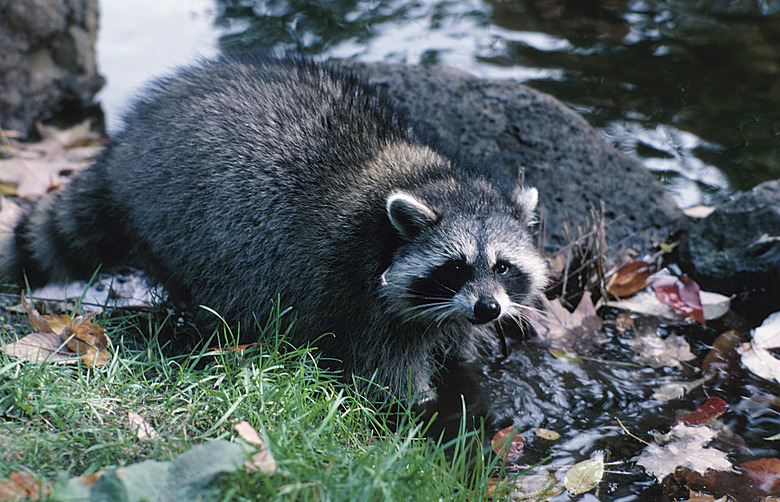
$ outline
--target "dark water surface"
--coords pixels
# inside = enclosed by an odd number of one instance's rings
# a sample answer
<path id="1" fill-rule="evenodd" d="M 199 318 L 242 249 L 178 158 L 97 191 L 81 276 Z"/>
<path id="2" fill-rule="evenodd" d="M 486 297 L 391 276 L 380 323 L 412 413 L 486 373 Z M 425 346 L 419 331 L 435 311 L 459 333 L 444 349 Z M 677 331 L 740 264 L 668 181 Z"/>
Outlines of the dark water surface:
<path id="1" fill-rule="evenodd" d="M 616 147 L 643 161 L 663 181 L 681 206 L 720 202 L 735 190 L 745 190 L 762 181 L 780 177 L 780 0 L 689 0 L 663 1 L 615 0 L 417 0 L 337 0 L 325 2 L 309 0 L 227 0 L 187 2 L 149 2 L 148 9 L 121 10 L 122 0 L 103 0 L 104 21 L 99 54 L 110 88 L 149 79 L 155 59 L 165 60 L 167 66 L 186 63 L 198 53 L 212 54 L 219 48 L 249 48 L 286 51 L 321 56 L 426 64 L 439 63 L 451 65 L 482 77 L 514 79 L 559 98 L 580 112 Z M 134 52 L 141 57 L 137 71 L 127 64 Z M 123 97 L 105 103 L 109 108 L 122 106 Z"/>

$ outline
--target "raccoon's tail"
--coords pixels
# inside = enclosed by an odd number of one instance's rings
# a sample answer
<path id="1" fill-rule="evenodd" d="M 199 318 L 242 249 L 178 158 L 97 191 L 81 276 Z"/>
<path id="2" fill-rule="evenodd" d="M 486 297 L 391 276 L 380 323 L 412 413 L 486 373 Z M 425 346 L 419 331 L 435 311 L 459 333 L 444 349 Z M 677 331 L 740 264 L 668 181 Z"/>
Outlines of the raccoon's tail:
<path id="1" fill-rule="evenodd" d="M 0 282 L 24 285 L 26 279 L 32 287 L 47 283 L 89 278 L 102 265 L 110 266 L 127 257 L 129 251 L 120 241 L 122 233 L 117 227 L 121 224 L 118 212 L 112 205 L 95 168 L 90 168 L 78 174 L 65 188 L 41 198 L 29 210 L 21 212 L 16 219 L 15 223 L 0 229 Z"/>

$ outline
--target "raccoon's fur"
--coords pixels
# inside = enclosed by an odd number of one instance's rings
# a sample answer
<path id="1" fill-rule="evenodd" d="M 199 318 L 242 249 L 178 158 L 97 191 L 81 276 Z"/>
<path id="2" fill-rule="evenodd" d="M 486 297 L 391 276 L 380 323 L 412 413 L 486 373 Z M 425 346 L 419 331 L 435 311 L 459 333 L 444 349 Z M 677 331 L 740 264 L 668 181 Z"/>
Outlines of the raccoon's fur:
<path id="1" fill-rule="evenodd" d="M 124 131 L 117 135 L 94 165 L 77 175 L 67 187 L 39 201 L 1 242 L 0 275 L 21 282 L 24 276 L 33 284 L 89 277 L 101 263 L 104 270 L 123 265 L 137 265 L 166 288 L 172 300 L 191 309 L 197 321 L 211 327 L 215 318 L 196 306 L 206 304 L 246 331 L 277 302 L 294 308 L 293 343 L 317 340 L 317 346 L 330 358 L 341 360 L 347 373 L 374 380 L 398 396 L 429 391 L 432 377 L 447 357 L 469 358 L 498 346 L 493 321 L 519 318 L 545 282 L 545 267 L 528 234 L 537 200 L 536 189 L 503 185 L 490 177 L 489 168 L 451 155 L 430 132 L 410 120 L 373 88 L 346 71 L 304 60 L 227 56 L 184 69 L 151 85 L 128 114 Z"/>

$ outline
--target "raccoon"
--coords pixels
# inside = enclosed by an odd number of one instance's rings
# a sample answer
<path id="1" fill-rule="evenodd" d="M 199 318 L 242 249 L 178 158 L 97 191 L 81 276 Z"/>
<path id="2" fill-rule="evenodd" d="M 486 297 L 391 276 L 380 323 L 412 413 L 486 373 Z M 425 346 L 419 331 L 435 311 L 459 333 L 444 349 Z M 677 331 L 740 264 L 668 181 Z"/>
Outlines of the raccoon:
<path id="1" fill-rule="evenodd" d="M 378 90 L 341 67 L 302 59 L 227 55 L 180 70 L 151 84 L 132 105 L 123 127 L 92 166 L 80 173 L 63 189 L 44 198 L 18 220 L 12 235 L 3 236 L 0 276 L 33 284 L 90 277 L 101 264 L 104 270 L 130 265 L 144 270 L 151 279 L 164 286 L 172 301 L 191 311 L 197 324 L 212 328 L 215 318 L 198 305 L 210 307 L 251 335 L 255 322 L 279 301 L 295 311 L 291 341 L 296 344 L 314 342 L 327 358 L 340 361 L 345 374 L 372 381 L 400 398 L 431 392 L 433 378 L 448 358 L 470 359 L 498 348 L 495 322 L 519 319 L 546 282 L 545 264 L 530 240 L 537 195 L 535 189 L 494 180 L 488 168 L 451 152 L 432 131 L 413 121 Z"/>

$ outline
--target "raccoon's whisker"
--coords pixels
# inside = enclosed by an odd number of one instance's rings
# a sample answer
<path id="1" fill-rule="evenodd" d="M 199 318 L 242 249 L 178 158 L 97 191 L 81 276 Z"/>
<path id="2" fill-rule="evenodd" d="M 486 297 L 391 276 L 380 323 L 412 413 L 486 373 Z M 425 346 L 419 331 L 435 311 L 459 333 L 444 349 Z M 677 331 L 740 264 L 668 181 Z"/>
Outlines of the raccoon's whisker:
<path id="1" fill-rule="evenodd" d="M 450 308 L 449 302 L 436 302 L 434 303 L 429 303 L 407 307 L 403 312 L 406 316 L 402 324 L 405 324 L 411 321 L 426 317 L 427 317 L 427 314 L 442 310 L 446 310 Z"/>

